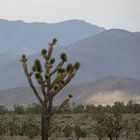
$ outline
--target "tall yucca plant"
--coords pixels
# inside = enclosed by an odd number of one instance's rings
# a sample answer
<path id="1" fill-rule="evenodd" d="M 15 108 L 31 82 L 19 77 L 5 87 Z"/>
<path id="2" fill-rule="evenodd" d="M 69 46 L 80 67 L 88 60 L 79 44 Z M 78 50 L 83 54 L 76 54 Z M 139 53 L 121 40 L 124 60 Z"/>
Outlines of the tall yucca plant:
<path id="1" fill-rule="evenodd" d="M 42 66 L 40 60 L 36 59 L 34 62 L 31 73 L 29 72 L 27 64 L 28 59 L 27 58 L 25 55 L 22 55 L 21 61 L 23 65 L 24 72 L 27 78 L 29 84 L 35 95 L 39 101 L 42 106 L 42 117 L 41 128 L 42 140 L 48 140 L 49 136 L 49 130 L 50 120 L 52 115 L 52 111 L 53 99 L 59 92 L 61 90 L 69 83 L 76 74 L 76 73 L 80 66 L 80 64 L 81 63 L 77 62 L 74 64 L 68 64 L 64 66 L 65 62 L 67 62 L 67 55 L 64 53 L 63 52 L 60 56 L 60 62 L 55 66 L 57 67 L 53 68 L 55 61 L 56 60 L 52 57 L 52 53 L 57 41 L 58 40 L 54 38 L 50 44 L 49 42 L 49 45 L 48 50 L 44 49 L 41 50 L 41 54 L 42 56 L 45 60 L 45 69 L 42 69 Z M 32 78 L 33 74 L 34 75 L 37 82 L 40 86 L 43 96 L 40 95 L 33 83 Z M 53 79 L 52 81 L 52 76 L 54 76 Z M 67 96 L 70 98 L 71 98 L 71 96 Z"/>

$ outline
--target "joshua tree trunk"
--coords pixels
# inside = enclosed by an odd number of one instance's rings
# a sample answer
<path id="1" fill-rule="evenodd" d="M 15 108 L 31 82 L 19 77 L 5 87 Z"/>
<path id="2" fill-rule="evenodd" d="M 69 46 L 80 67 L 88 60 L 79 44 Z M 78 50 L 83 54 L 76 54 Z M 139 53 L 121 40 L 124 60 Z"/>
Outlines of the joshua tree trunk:
<path id="1" fill-rule="evenodd" d="M 80 138 L 81 137 L 77 136 L 76 140 L 79 140 Z"/>
<path id="2" fill-rule="evenodd" d="M 116 140 L 118 140 L 119 136 L 116 136 Z"/>
<path id="3" fill-rule="evenodd" d="M 26 76 L 30 86 L 35 95 L 42 106 L 42 113 L 41 130 L 42 140 L 48 140 L 49 136 L 50 125 L 50 121 L 52 114 L 52 110 L 53 100 L 54 96 L 58 94 L 60 90 L 62 90 L 72 79 L 75 75 L 80 66 L 80 64 L 81 63 L 77 62 L 73 65 L 74 64 L 69 64 L 65 67 L 64 68 L 64 64 L 67 60 L 67 57 L 65 53 L 62 53 L 60 56 L 61 61 L 58 64 L 54 69 L 53 66 L 54 62 L 55 64 L 55 59 L 52 57 L 51 57 L 53 49 L 55 45 L 57 40 L 55 39 L 54 38 L 50 44 L 49 42 L 49 47 L 48 52 L 46 49 L 42 49 L 41 54 L 45 60 L 45 70 L 43 74 L 43 71 L 42 66 L 40 60 L 35 60 L 31 72 L 29 72 L 27 65 L 27 61 L 28 61 L 25 55 L 22 56 L 21 61 L 23 65 L 24 72 Z M 36 80 L 39 85 L 40 85 L 41 91 L 43 96 L 42 97 L 34 85 L 32 79 L 32 75 L 35 75 Z M 61 108 L 68 102 L 72 96 L 73 95 L 69 95 L 63 103 L 62 102 Z M 55 80 L 51 81 L 51 77 L 54 76 L 53 79 Z"/>
<path id="4" fill-rule="evenodd" d="M 41 126 L 41 130 L 42 140 L 48 140 L 49 136 L 49 132 L 48 129 L 49 131 L 49 126 L 50 118 L 46 108 L 45 107 L 42 109 L 42 113 Z"/>
<path id="5" fill-rule="evenodd" d="M 109 136 L 109 139 L 112 140 L 113 140 L 112 136 Z"/>
<path id="6" fill-rule="evenodd" d="M 42 140 L 48 140 L 49 138 L 49 133 L 50 127 L 49 129 L 50 125 L 50 121 L 52 113 L 51 111 L 52 109 L 53 98 L 52 100 L 51 98 L 48 106 L 48 108 L 46 103 L 42 108 L 42 113 L 41 126 L 41 130 Z"/>

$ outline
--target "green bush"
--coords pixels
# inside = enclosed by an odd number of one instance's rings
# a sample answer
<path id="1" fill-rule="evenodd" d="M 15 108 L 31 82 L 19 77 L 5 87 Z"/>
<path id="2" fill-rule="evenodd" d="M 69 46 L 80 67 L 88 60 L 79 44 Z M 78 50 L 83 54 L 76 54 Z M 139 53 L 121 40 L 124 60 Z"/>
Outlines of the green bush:
<path id="1" fill-rule="evenodd" d="M 32 139 L 36 136 L 39 135 L 40 130 L 38 124 L 37 126 L 36 122 L 30 119 L 24 121 L 22 126 L 23 134 L 23 135 L 27 136 L 31 139 Z"/>
<path id="2" fill-rule="evenodd" d="M 13 108 L 13 113 L 16 114 L 24 114 L 24 110 L 23 106 L 17 105 L 15 104 Z"/>
<path id="3" fill-rule="evenodd" d="M 70 137 L 71 136 L 73 132 L 73 128 L 71 124 L 66 124 L 63 130 L 65 137 Z"/>
<path id="4" fill-rule="evenodd" d="M 9 112 L 7 108 L 1 105 L 0 106 L 0 114 L 5 114 Z"/>
<path id="5" fill-rule="evenodd" d="M 40 104 L 33 103 L 33 104 L 28 106 L 25 110 L 26 113 L 33 114 L 40 114 L 42 109 Z"/>
<path id="6" fill-rule="evenodd" d="M 87 137 L 88 133 L 86 129 L 85 128 L 81 128 L 80 125 L 75 125 L 74 128 L 74 130 L 77 140 L 79 140 L 80 137 L 84 138 Z"/>
<path id="7" fill-rule="evenodd" d="M 0 137 L 5 135 L 5 128 L 2 123 L 1 121 L 0 123 Z"/>

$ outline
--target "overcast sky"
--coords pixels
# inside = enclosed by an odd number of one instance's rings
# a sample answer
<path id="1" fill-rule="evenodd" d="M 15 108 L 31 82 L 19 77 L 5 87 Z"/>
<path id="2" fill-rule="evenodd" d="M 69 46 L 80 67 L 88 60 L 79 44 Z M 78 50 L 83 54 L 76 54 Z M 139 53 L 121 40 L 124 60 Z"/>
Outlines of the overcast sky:
<path id="1" fill-rule="evenodd" d="M 49 23 L 62 21 L 70 19 L 81 19 L 94 24 L 108 28 L 122 28 L 127 29 L 131 31 L 140 31 L 140 0 L 0 0 L 0 18 L 2 19 L 17 20 L 23 20 L 27 22 L 39 21 L 40 22 L 47 22 Z"/>

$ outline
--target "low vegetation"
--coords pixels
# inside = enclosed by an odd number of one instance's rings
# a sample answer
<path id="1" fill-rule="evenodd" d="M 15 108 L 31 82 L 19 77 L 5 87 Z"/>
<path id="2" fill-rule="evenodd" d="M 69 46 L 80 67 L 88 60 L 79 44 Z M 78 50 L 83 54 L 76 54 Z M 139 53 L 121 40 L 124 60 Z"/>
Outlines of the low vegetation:
<path id="1" fill-rule="evenodd" d="M 96 106 L 92 105 L 79 105 L 73 104 L 68 106 L 66 111 L 60 112 L 60 111 L 58 106 L 53 107 L 53 116 L 51 120 L 51 127 L 49 132 L 49 136 L 51 140 L 90 140 L 140 140 L 140 104 L 133 103 L 131 100 L 125 106 L 123 102 L 115 102 L 113 106 L 108 105 L 104 106 L 100 105 Z M 0 139 L 5 140 L 23 140 L 36 139 L 41 140 L 41 128 L 40 124 L 41 120 L 41 108 L 39 104 L 33 104 L 26 107 L 26 108 L 22 106 L 18 105 L 14 105 L 12 109 L 8 109 L 3 106 L 0 106 Z"/>

